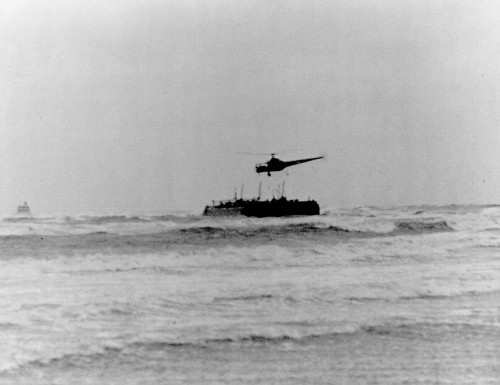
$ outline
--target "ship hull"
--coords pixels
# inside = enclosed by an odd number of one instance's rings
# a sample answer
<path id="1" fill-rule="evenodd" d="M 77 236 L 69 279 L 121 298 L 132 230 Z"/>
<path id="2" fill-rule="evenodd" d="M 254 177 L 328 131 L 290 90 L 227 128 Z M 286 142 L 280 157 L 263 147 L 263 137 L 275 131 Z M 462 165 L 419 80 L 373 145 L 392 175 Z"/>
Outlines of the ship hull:
<path id="1" fill-rule="evenodd" d="M 203 214 L 205 216 L 238 216 L 242 215 L 242 207 L 222 208 L 207 206 L 204 211 Z"/>
<path id="2" fill-rule="evenodd" d="M 239 215 L 250 217 L 275 217 L 298 216 L 304 216 L 319 215 L 320 209 L 316 201 L 304 201 L 280 199 L 278 200 L 265 201 L 255 200 L 243 202 L 240 206 L 235 207 L 207 206 L 202 215 L 209 216 L 241 216 Z"/>
<path id="3" fill-rule="evenodd" d="M 296 216 L 302 216 L 319 215 L 320 211 L 319 206 L 316 201 L 286 201 L 279 200 L 275 201 L 261 201 L 251 202 L 243 208 L 242 215 L 252 217 L 273 217 Z"/>

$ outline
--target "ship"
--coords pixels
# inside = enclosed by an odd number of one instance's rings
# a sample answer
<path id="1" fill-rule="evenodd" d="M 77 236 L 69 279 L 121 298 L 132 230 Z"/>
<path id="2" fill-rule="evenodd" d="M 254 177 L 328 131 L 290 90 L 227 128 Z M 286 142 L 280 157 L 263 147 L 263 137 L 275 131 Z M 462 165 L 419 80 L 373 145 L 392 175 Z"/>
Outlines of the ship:
<path id="1" fill-rule="evenodd" d="M 274 198 L 270 200 L 261 200 L 260 195 L 261 187 L 259 183 L 259 197 L 248 200 L 244 199 L 242 193 L 239 198 L 235 195 L 234 199 L 219 201 L 212 201 L 212 205 L 206 206 L 203 212 L 203 216 L 229 216 L 266 217 L 308 216 L 320 214 L 320 208 L 317 202 L 313 200 L 301 201 L 296 199 L 292 200 L 287 199 L 284 195 L 284 183 L 282 189 L 282 194 L 280 198 Z"/>
<path id="2" fill-rule="evenodd" d="M 8 222 L 17 222 L 30 221 L 34 218 L 33 217 L 31 213 L 30 208 L 26 201 L 23 201 L 25 202 L 19 205 L 18 204 L 17 211 L 11 216 L 3 219 L 3 221 Z"/>
<path id="3" fill-rule="evenodd" d="M 18 206 L 17 209 L 15 216 L 20 217 L 27 217 L 31 216 L 30 208 L 26 201 L 24 201 L 24 203 Z"/>
<path id="4" fill-rule="evenodd" d="M 17 207 L 17 211 L 10 217 L 4 219 L 4 221 L 16 221 L 28 219 L 32 219 L 33 218 L 31 213 L 30 208 L 26 201 L 25 202 L 21 204 Z"/>
<path id="5" fill-rule="evenodd" d="M 278 199 L 265 200 L 253 199 L 251 200 L 237 199 L 215 202 L 211 206 L 206 206 L 203 212 L 203 216 L 230 216 L 265 217 L 303 216 L 320 215 L 320 210 L 318 203 L 313 200 L 302 201 L 296 200 L 288 200 L 285 196 Z"/>

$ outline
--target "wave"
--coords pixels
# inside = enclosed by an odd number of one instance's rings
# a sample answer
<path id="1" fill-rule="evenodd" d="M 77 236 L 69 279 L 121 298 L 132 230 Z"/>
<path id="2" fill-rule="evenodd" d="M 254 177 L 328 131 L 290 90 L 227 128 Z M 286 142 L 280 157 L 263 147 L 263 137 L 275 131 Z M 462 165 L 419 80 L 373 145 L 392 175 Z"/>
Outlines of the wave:
<path id="1" fill-rule="evenodd" d="M 395 232 L 435 232 L 450 231 L 454 231 L 454 229 L 448 225 L 448 223 L 444 220 L 421 220 L 417 221 L 411 220 L 405 221 L 397 221 L 395 224 Z"/>
<path id="2" fill-rule="evenodd" d="M 262 237 L 267 238 L 275 236 L 320 234 L 357 236 L 386 234 L 396 232 L 414 232 L 451 231 L 452 227 L 448 224 L 446 215 L 441 215 L 440 212 L 415 210 L 419 207 L 407 207 L 398 209 L 364 208 L 332 211 L 316 217 L 273 218 L 221 217 L 210 217 L 168 214 L 151 216 L 141 215 L 87 215 L 23 219 L 22 221 L 8 221 L 0 222 L 0 237 L 12 235 L 52 235 L 56 236 L 73 235 L 100 234 L 106 233 L 124 235 L 162 234 L 169 231 L 179 236 L 214 238 L 247 238 Z M 464 218 L 469 221 L 475 218 Z"/>
<path id="3" fill-rule="evenodd" d="M 447 232 L 455 230 L 444 220 L 424 219 L 420 220 L 401 220 L 394 223 L 392 231 L 386 231 L 378 232 L 376 228 L 369 230 L 355 230 L 326 223 L 316 222 L 310 222 L 286 224 L 277 224 L 269 226 L 241 226 L 235 227 L 209 226 L 191 227 L 171 231 L 187 236 L 191 236 L 202 237 L 206 239 L 242 238 L 244 239 L 253 238 L 276 239 L 280 237 L 287 236 L 300 237 L 313 235 L 322 236 L 349 237 L 365 237 L 387 235 L 398 235 L 404 233 L 416 233 Z"/>
<path id="4" fill-rule="evenodd" d="M 78 223 L 91 224 L 95 224 L 100 225 L 98 224 L 115 223 L 124 223 L 131 222 L 140 223 L 148 221 L 145 218 L 138 216 L 112 215 L 110 216 L 94 216 L 70 217 L 65 217 L 64 219 L 66 223 L 76 224 Z"/>
<path id="5" fill-rule="evenodd" d="M 331 225 L 332 226 L 326 226 L 316 223 L 299 223 L 297 224 L 287 224 L 267 226 L 230 227 L 213 226 L 191 227 L 177 230 L 175 231 L 181 234 L 185 234 L 222 237 L 235 237 L 239 236 L 244 237 L 250 237 L 250 238 L 262 235 L 268 236 L 292 234 L 296 235 L 316 233 L 317 234 L 331 233 L 344 234 L 353 232 L 354 233 L 358 233 L 358 232 Z"/>
<path id="6" fill-rule="evenodd" d="M 372 334 L 385 335 L 392 334 L 396 335 L 407 334 L 409 335 L 422 332 L 423 329 L 433 331 L 436 333 L 444 329 L 449 332 L 461 331 L 467 329 L 474 331 L 478 329 L 491 329 L 497 331 L 500 326 L 490 324 L 458 322 L 457 323 L 445 322 L 437 322 L 435 323 L 415 320 L 414 322 L 407 320 L 403 320 L 393 323 L 376 324 L 346 325 L 341 329 L 334 331 L 315 333 L 305 333 L 299 336 L 295 336 L 288 334 L 280 334 L 274 335 L 262 333 L 263 334 L 253 334 L 231 337 L 223 337 L 206 339 L 198 341 L 162 341 L 136 342 L 131 345 L 135 348 L 150 350 L 165 350 L 179 348 L 206 348 L 212 346 L 218 346 L 230 344 L 270 344 L 275 345 L 292 342 L 292 343 L 305 344 L 318 341 L 323 342 L 329 342 L 337 338 L 344 336 L 352 336 L 360 334 Z"/>
<path id="7" fill-rule="evenodd" d="M 0 330 L 7 330 L 18 329 L 22 328 L 22 325 L 16 323 L 8 322 L 0 322 Z"/>
<path id="8" fill-rule="evenodd" d="M 68 216 L 62 218 L 62 221 L 69 224 L 87 224 L 94 225 L 119 223 L 135 223 L 142 224 L 140 223 L 162 222 L 189 223 L 195 223 L 202 219 L 198 216 L 182 215 L 165 214 L 163 215 L 154 215 L 150 216 L 142 215 L 106 215 L 100 216 L 86 215 L 82 215 L 74 217 Z"/>
<path id="9" fill-rule="evenodd" d="M 192 220 L 199 220 L 201 216 L 194 215 L 172 214 L 146 215 L 136 214 L 105 214 L 101 215 L 95 214 L 81 214 L 73 216 L 69 215 L 55 216 L 33 216 L 21 217 L 13 216 L 5 217 L 1 220 L 5 222 L 48 222 L 46 221 L 56 222 L 122 222 L 126 221 L 135 222 L 171 220 L 177 220 L 181 221 Z"/>
<path id="10" fill-rule="evenodd" d="M 88 367 L 91 363 L 100 361 L 104 358 L 110 355 L 118 355 L 123 349 L 119 347 L 111 346 L 105 346 L 101 348 L 85 349 L 86 352 L 68 352 L 55 356 L 46 356 L 42 358 L 26 358 L 19 360 L 0 363 L 0 373 L 6 374 L 25 369 L 40 369 L 55 366 L 67 367 L 68 365 L 73 366 Z"/>
<path id="11" fill-rule="evenodd" d="M 108 255 L 100 253 L 92 254 L 73 255 L 67 256 L 61 255 L 48 258 L 35 258 L 31 257 L 0 260 L 0 279 L 18 277 L 36 277 L 51 273 L 78 275 L 83 275 L 99 273 L 124 274 L 132 272 L 152 272 L 159 273 L 170 276 L 182 276 L 187 274 L 185 268 L 181 266 L 176 266 L 176 260 L 183 255 L 177 252 L 173 252 L 168 254 L 147 254 L 143 253 L 135 254 L 120 254 Z M 190 259 L 194 258 L 215 255 L 218 251 L 213 251 L 200 255 L 193 253 Z"/>
<path id="12" fill-rule="evenodd" d="M 500 325 L 488 323 L 452 322 L 441 321 L 433 322 L 401 318 L 379 324 L 347 324 L 339 326 L 337 330 L 318 332 L 311 330 L 298 335 L 294 335 L 287 333 L 250 333 L 237 336 L 224 336 L 195 340 L 153 340 L 149 339 L 141 341 L 117 342 L 94 346 L 82 345 L 74 346 L 72 351 L 67 350 L 54 355 L 54 351 L 41 357 L 26 357 L 21 360 L 0 363 L 0 374 L 13 374 L 22 370 L 53 368 L 81 367 L 87 370 L 94 365 L 101 365 L 106 360 L 115 360 L 123 358 L 128 361 L 133 357 L 145 359 L 152 353 L 157 357 L 157 353 L 174 354 L 184 350 L 195 350 L 211 348 L 224 349 L 234 349 L 235 345 L 240 348 L 266 346 L 278 346 L 285 345 L 306 346 L 312 344 L 327 344 L 334 343 L 339 338 L 356 338 L 363 335 L 384 337 L 391 336 L 399 338 L 423 338 L 434 339 L 438 336 L 449 335 L 459 335 L 461 339 L 466 335 L 476 336 L 480 334 L 494 337 L 498 336 Z M 43 352 L 33 353 L 39 355 Z"/>
<path id="13" fill-rule="evenodd" d="M 251 301 L 265 299 L 271 299 L 276 297 L 270 294 L 261 294 L 259 295 L 251 295 L 236 297 L 218 297 L 214 298 L 214 302 L 227 301 Z"/>
<path id="14" fill-rule="evenodd" d="M 372 296 L 374 297 L 366 296 L 353 296 L 345 298 L 349 301 L 367 303 L 374 302 L 396 302 L 403 301 L 426 300 L 433 301 L 444 300 L 452 298 L 467 297 L 473 297 L 494 294 L 500 292 L 500 289 L 496 288 L 490 288 L 486 290 L 463 290 L 457 289 L 446 292 L 432 293 L 427 292 L 423 293 L 418 291 L 414 294 L 409 294 L 397 295 L 390 297 L 378 296 L 380 297 Z"/>

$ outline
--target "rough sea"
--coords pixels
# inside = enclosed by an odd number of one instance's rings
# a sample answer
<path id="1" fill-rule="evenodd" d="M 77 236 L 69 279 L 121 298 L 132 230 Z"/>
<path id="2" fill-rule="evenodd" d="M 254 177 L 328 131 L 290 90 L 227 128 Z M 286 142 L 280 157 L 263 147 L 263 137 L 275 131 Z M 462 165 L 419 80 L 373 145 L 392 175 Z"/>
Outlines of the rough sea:
<path id="1" fill-rule="evenodd" d="M 325 210 L 321 216 L 297 218 L 213 218 L 185 215 L 143 216 L 88 216 L 18 219 L 6 219 L 0 222 L 0 384 L 414 384 L 500 384 L 500 206 L 418 207 L 375 208 L 371 207 L 342 210 Z"/>

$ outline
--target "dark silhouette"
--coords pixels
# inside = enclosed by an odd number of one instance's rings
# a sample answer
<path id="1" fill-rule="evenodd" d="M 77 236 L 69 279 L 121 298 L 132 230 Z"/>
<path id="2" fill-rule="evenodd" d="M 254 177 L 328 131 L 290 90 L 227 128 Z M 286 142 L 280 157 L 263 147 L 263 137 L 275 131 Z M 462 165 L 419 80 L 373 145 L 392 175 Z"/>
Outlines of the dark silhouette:
<path id="1" fill-rule="evenodd" d="M 206 206 L 203 215 L 210 216 L 236 216 L 241 215 L 253 217 L 272 217 L 314 215 L 319 215 L 320 211 L 318 203 L 313 200 L 302 201 L 296 200 L 288 200 L 284 197 L 280 197 L 282 198 L 263 201 L 258 199 L 245 200 L 241 198 L 227 201 L 215 202 L 210 206 Z"/>
<path id="2" fill-rule="evenodd" d="M 290 161 L 283 161 L 275 157 L 274 153 L 271 154 L 271 159 L 265 163 L 257 164 L 256 167 L 256 173 L 268 172 L 267 173 L 270 177 L 272 172 L 278 172 L 284 170 L 285 168 L 307 162 L 324 158 L 324 156 L 294 160 Z"/>

